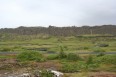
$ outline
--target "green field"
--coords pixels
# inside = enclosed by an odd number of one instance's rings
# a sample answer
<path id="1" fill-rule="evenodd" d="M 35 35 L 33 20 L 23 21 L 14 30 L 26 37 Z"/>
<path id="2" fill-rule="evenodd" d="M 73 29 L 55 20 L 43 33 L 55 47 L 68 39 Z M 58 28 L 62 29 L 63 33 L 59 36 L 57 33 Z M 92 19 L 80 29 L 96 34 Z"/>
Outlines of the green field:
<path id="1" fill-rule="evenodd" d="M 54 36 L 50 37 L 50 36 L 43 37 L 35 36 L 37 37 L 33 36 L 16 36 L 16 37 L 12 39 L 8 38 L 10 39 L 4 39 L 0 41 L 0 51 L 15 51 L 13 52 L 18 51 L 23 51 L 31 49 L 39 51 L 39 50 L 44 49 L 42 50 L 46 49 L 46 51 L 52 51 L 56 52 L 60 51 L 59 48 L 60 50 L 60 46 L 62 46 L 65 52 L 80 52 L 84 51 L 91 52 L 97 50 L 95 49 L 100 49 L 105 51 L 108 52 L 112 51 L 116 51 L 116 37 L 99 37 L 89 36 L 73 37 L 75 36 L 69 37 L 52 37 Z M 100 45 L 102 45 L 105 44 L 109 46 L 104 47 Z"/>
<path id="2" fill-rule="evenodd" d="M 104 52 L 116 52 L 116 37 L 105 37 L 87 36 L 75 36 L 65 37 L 59 36 L 61 37 L 49 36 L 31 36 L 20 35 L 16 36 L 12 37 L 14 38 L 1 39 L 0 42 L 0 52 L 6 52 L 4 53 L 13 52 L 19 52 L 22 54 L 11 54 L 7 55 L 3 54 L 0 55 L 0 60 L 1 66 L 3 63 L 3 67 L 0 67 L 0 70 L 9 70 L 26 68 L 30 68 L 34 70 L 38 70 L 37 69 L 38 66 L 40 68 L 38 69 L 48 69 L 52 67 L 53 67 L 58 70 L 65 73 L 67 75 L 63 77 L 85 77 L 89 76 L 91 72 L 98 72 L 102 71 L 107 72 L 116 72 L 116 55 L 114 54 L 104 54 Z M 78 52 L 95 52 L 99 54 L 78 54 Z M 14 64 L 14 66 L 13 68 L 9 66 L 10 64 Z M 7 66 L 7 68 L 4 64 L 4 61 L 8 63 L 6 63 Z M 17 66 L 16 64 L 17 62 Z M 12 63 L 13 62 L 15 63 Z"/>

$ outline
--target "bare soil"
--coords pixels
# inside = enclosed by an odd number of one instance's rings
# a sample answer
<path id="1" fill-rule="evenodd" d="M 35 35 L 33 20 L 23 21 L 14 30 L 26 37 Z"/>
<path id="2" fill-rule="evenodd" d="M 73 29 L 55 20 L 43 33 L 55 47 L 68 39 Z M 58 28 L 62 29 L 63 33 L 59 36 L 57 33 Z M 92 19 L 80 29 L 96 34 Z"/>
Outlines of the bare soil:
<path id="1" fill-rule="evenodd" d="M 116 77 L 116 73 L 110 72 L 97 72 L 96 73 L 92 73 L 91 72 L 90 77 Z"/>

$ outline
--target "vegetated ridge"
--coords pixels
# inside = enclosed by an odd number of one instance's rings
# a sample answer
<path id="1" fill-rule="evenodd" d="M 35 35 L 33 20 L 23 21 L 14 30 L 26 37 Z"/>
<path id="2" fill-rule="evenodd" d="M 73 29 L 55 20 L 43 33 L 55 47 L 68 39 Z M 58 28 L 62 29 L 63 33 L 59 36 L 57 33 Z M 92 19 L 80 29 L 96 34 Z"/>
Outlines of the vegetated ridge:
<path id="1" fill-rule="evenodd" d="M 49 25 L 51 26 L 47 27 L 40 27 L 42 26 L 34 27 L 27 27 L 21 26 L 17 28 L 4 28 L 0 29 L 0 33 L 10 33 L 22 35 L 33 35 L 44 34 L 56 36 L 74 36 L 89 35 L 96 35 L 94 34 L 103 35 L 107 35 L 116 36 L 116 25 L 109 25 L 95 26 L 91 27 L 89 26 L 75 27 L 77 26 L 65 27 L 58 27 Z"/>

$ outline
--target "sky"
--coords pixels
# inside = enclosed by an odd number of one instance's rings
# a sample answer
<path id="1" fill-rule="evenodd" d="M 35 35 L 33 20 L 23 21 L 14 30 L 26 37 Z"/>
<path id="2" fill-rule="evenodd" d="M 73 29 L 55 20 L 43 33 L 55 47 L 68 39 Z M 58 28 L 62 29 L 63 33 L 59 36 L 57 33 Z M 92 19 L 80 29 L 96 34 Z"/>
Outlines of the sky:
<path id="1" fill-rule="evenodd" d="M 91 25 L 89 26 L 97 25 L 112 24 L 116 24 L 116 0 L 0 0 L 0 28 L 15 28 L 21 26 L 42 26 L 46 27 L 50 25 L 62 27 L 63 26 L 74 26 Z"/>

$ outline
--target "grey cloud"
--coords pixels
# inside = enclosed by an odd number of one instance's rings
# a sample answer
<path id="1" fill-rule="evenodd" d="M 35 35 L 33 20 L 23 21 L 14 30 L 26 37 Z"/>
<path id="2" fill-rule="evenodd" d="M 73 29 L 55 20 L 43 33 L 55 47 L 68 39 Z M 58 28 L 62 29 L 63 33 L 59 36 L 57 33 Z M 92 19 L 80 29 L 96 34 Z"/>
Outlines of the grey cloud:
<path id="1" fill-rule="evenodd" d="M 0 27 L 17 27 L 21 25 L 27 26 L 35 26 L 40 25 L 44 26 L 53 25 L 59 26 L 78 25 L 76 26 L 83 25 L 91 25 L 112 24 L 116 24 L 115 19 L 116 21 L 116 4 L 115 6 L 116 1 L 114 0 L 0 0 Z"/>

